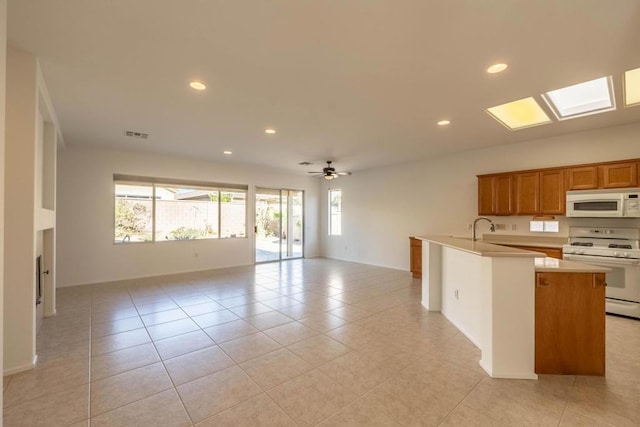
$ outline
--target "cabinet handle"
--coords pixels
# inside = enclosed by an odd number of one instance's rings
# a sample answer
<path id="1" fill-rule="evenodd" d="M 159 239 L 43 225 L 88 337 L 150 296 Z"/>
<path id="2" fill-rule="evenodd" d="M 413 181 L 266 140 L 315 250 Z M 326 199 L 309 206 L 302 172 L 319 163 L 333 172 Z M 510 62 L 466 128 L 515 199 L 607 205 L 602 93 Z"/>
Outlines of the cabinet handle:
<path id="1" fill-rule="evenodd" d="M 602 281 L 596 280 L 594 277 L 592 286 L 594 289 L 598 286 L 602 286 L 606 287 L 607 285 L 608 284 L 604 281 Z"/>
<path id="2" fill-rule="evenodd" d="M 550 284 L 547 280 L 543 278 L 539 278 L 537 283 L 537 287 L 542 287 L 549 286 Z"/>

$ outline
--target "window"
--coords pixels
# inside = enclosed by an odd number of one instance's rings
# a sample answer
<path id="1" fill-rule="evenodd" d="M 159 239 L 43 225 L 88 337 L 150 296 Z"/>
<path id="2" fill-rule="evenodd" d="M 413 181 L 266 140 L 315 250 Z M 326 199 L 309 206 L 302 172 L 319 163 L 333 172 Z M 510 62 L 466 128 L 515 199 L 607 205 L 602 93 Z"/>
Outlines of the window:
<path id="1" fill-rule="evenodd" d="M 486 111 L 497 121 L 506 127 L 511 130 L 516 130 L 544 124 L 552 122 L 533 97 L 526 98 L 504 104 L 489 108 Z"/>
<path id="2" fill-rule="evenodd" d="M 341 235 L 341 189 L 333 190 L 330 189 L 328 193 L 329 205 L 329 218 L 328 222 L 329 235 Z"/>
<path id="3" fill-rule="evenodd" d="M 133 184 L 115 183 L 115 242 L 139 242 L 152 241 L 153 237 L 152 224 L 153 200 L 153 185 L 141 183 Z"/>
<path id="4" fill-rule="evenodd" d="M 547 92 L 542 96 L 551 108 L 558 119 L 562 120 L 585 116 L 591 114 L 600 113 L 616 109 L 615 102 L 613 95 L 613 84 L 610 76 L 600 78 Z"/>
<path id="5" fill-rule="evenodd" d="M 122 243 L 225 238 L 246 237 L 246 187 L 230 188 L 236 186 L 197 183 L 161 181 L 157 179 L 124 177 L 116 175 L 114 179 L 115 195 L 115 229 L 114 238 L 116 243 Z"/>

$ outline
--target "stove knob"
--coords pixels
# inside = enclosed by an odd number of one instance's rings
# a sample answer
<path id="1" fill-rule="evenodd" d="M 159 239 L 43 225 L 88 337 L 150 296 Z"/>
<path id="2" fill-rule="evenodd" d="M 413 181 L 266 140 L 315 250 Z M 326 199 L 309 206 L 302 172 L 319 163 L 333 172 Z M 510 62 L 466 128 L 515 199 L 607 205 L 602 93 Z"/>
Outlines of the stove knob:
<path id="1" fill-rule="evenodd" d="M 616 252 L 613 253 L 613 256 L 616 257 L 621 257 L 622 255 L 621 253 L 616 251 Z"/>
<path id="2" fill-rule="evenodd" d="M 630 257 L 630 254 L 628 252 L 624 252 L 622 255 L 623 257 L 628 258 Z"/>

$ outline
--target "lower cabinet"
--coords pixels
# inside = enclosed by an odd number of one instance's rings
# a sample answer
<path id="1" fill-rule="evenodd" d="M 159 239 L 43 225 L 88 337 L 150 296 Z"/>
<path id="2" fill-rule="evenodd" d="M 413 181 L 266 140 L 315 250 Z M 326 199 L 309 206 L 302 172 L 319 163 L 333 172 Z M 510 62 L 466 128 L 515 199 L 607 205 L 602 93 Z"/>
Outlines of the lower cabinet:
<path id="1" fill-rule="evenodd" d="M 410 237 L 410 270 L 414 278 L 422 278 L 422 240 Z"/>
<path id="2" fill-rule="evenodd" d="M 542 374 L 605 375 L 605 273 L 574 273 L 540 272 L 536 274 L 535 289 L 535 373 Z"/>

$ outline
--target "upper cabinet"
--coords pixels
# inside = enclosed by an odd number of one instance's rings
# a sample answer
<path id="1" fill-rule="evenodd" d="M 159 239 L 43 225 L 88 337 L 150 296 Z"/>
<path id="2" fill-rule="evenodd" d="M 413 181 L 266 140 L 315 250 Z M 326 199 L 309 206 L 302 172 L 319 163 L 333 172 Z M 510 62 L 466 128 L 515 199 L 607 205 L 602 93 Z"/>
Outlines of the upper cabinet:
<path id="1" fill-rule="evenodd" d="M 566 207 L 566 198 L 565 175 L 564 169 L 553 169 L 549 170 L 544 170 L 540 172 L 540 214 L 547 215 L 564 215 Z"/>
<path id="2" fill-rule="evenodd" d="M 626 162 L 622 163 L 605 164 L 599 167 L 601 179 L 600 188 L 621 188 L 636 187 L 638 183 L 638 162 Z"/>
<path id="3" fill-rule="evenodd" d="M 481 215 L 511 215 L 514 213 L 513 206 L 513 176 L 510 174 L 499 174 L 501 175 L 486 176 L 478 178 L 478 213 Z"/>
<path id="4" fill-rule="evenodd" d="M 576 167 L 567 169 L 567 182 L 568 180 L 567 190 L 579 190 L 598 189 L 598 166 L 594 166 Z"/>
<path id="5" fill-rule="evenodd" d="M 515 182 L 515 215 L 557 215 L 564 214 L 565 210 L 565 196 L 564 173 L 564 169 L 556 169 L 552 170 L 547 170 L 517 173 L 513 174 Z"/>
<path id="6" fill-rule="evenodd" d="M 518 173 L 514 174 L 515 182 L 515 215 L 534 215 L 539 213 L 540 209 L 540 172 L 529 172 L 525 173 Z"/>
<path id="7" fill-rule="evenodd" d="M 564 215 L 566 207 L 566 190 L 584 190 L 604 188 L 622 188 L 637 187 L 640 180 L 640 161 L 634 159 L 624 161 L 585 165 L 570 166 L 563 168 L 554 168 L 512 172 L 478 176 L 478 215 Z"/>

